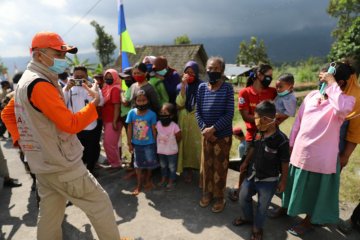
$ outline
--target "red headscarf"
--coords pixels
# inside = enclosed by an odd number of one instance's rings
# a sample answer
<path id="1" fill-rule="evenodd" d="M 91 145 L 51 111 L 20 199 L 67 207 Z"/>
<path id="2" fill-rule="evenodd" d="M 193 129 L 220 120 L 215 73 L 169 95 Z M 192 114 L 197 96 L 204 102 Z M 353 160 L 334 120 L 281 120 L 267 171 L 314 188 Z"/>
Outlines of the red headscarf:
<path id="1" fill-rule="evenodd" d="M 105 84 L 104 85 L 103 89 L 102 87 L 102 92 L 104 99 L 105 104 L 110 98 L 112 89 L 115 88 L 121 89 L 121 80 L 119 77 L 118 72 L 114 69 L 109 69 L 105 71 L 104 76 L 104 80 L 106 77 L 107 73 L 110 73 L 112 76 L 114 81 L 113 82 L 111 85 Z"/>

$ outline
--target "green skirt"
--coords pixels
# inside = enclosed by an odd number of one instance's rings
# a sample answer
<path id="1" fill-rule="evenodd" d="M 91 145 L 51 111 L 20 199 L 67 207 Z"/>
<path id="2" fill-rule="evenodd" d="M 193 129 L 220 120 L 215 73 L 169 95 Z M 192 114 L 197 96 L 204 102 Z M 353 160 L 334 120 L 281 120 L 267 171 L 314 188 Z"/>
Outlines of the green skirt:
<path id="1" fill-rule="evenodd" d="M 311 222 L 315 224 L 337 223 L 339 218 L 339 195 L 340 173 L 340 165 L 338 161 L 337 168 L 337 172 L 334 174 L 324 174 L 307 171 L 294 166 L 290 164 L 286 189 L 283 195 L 283 207 L 288 208 L 288 215 L 293 216 L 301 214 L 307 214 L 311 216 Z"/>

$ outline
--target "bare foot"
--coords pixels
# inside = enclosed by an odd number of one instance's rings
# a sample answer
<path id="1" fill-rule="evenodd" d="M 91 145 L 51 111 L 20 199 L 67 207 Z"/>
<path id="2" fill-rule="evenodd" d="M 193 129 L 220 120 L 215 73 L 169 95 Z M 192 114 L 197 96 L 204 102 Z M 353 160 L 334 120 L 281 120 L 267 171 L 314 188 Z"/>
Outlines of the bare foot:
<path id="1" fill-rule="evenodd" d="M 134 196 L 136 196 L 140 193 L 141 189 L 138 187 L 136 188 L 135 188 L 131 194 Z"/>
<path id="2" fill-rule="evenodd" d="M 131 178 L 136 176 L 136 172 L 133 170 L 134 171 L 129 171 L 123 178 L 124 180 L 128 180 L 131 179 Z"/>
<path id="3" fill-rule="evenodd" d="M 144 184 L 144 189 L 147 191 L 149 191 L 153 189 L 154 187 L 155 189 L 155 185 L 151 182 L 149 184 L 148 182 L 145 186 Z"/>
<path id="4" fill-rule="evenodd" d="M 193 174 L 192 170 L 189 170 L 186 174 L 184 178 L 184 181 L 187 183 L 191 183 L 192 182 Z"/>

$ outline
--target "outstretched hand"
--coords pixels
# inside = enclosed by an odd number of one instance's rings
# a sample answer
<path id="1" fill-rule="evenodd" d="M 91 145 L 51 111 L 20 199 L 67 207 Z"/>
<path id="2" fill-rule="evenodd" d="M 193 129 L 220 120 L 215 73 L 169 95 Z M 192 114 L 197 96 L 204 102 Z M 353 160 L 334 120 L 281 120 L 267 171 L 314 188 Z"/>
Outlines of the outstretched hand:
<path id="1" fill-rule="evenodd" d="M 84 83 L 83 82 L 82 86 L 86 91 L 87 89 L 88 94 L 93 98 L 92 103 L 96 104 L 95 105 L 95 107 L 96 105 L 97 107 L 100 102 L 100 96 L 98 90 L 98 84 L 93 84 L 91 88 L 86 84 Z"/>

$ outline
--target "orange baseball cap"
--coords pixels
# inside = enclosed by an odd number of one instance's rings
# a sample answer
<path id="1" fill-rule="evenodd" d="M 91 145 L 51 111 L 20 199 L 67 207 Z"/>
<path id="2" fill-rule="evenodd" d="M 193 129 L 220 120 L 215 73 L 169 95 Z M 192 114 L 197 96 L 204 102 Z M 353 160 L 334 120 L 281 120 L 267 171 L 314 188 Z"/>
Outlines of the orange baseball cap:
<path id="1" fill-rule="evenodd" d="M 63 40 L 57 33 L 51 32 L 39 32 L 37 33 L 36 33 L 32 40 L 31 50 L 32 48 L 32 50 L 36 48 L 51 48 L 55 50 L 72 53 L 72 54 L 76 54 L 78 50 L 77 47 L 71 46 L 66 44 Z"/>

